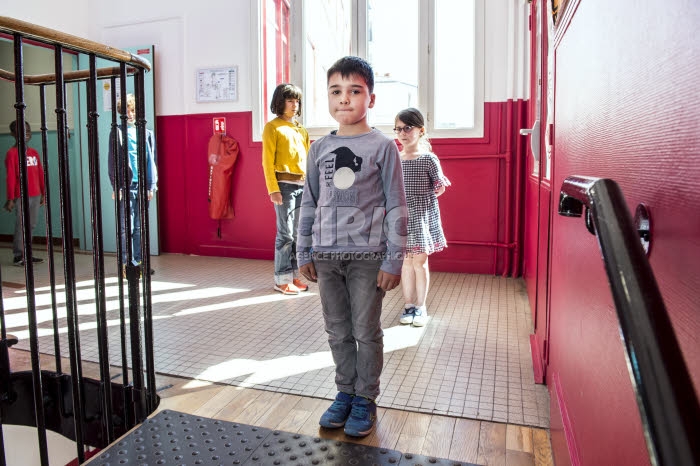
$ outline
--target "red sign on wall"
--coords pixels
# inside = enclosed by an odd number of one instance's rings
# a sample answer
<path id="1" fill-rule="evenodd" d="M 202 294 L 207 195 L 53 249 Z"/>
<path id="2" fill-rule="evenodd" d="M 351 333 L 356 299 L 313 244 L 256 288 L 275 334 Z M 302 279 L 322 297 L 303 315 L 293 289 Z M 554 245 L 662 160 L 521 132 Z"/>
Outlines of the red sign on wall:
<path id="1" fill-rule="evenodd" d="M 214 117 L 213 119 L 213 123 L 214 133 L 225 133 L 226 131 L 226 118 L 224 117 Z"/>

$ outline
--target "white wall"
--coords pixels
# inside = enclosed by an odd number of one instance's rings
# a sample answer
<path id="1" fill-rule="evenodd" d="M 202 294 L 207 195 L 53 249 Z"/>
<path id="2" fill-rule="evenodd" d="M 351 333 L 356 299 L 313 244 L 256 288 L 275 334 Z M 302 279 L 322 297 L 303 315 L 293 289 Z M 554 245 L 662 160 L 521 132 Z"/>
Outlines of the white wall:
<path id="1" fill-rule="evenodd" d="M 155 57 L 158 73 L 156 77 L 157 89 L 157 115 L 163 115 L 247 111 L 251 110 L 250 59 L 250 0 L 237 0 L 207 3 L 182 0 L 154 0 L 147 2 L 132 0 L 125 0 L 116 4 L 110 1 L 100 0 L 94 4 L 103 6 L 94 8 L 93 39 L 119 48 L 138 45 L 151 44 L 156 46 Z M 234 102 L 197 104 L 195 92 L 195 73 L 198 68 L 226 66 L 238 66 L 238 100 Z"/>
<path id="2" fill-rule="evenodd" d="M 63 2 L 54 0 L 0 0 L 0 15 L 17 19 L 85 38 L 89 38 L 90 0 L 71 0 Z"/>

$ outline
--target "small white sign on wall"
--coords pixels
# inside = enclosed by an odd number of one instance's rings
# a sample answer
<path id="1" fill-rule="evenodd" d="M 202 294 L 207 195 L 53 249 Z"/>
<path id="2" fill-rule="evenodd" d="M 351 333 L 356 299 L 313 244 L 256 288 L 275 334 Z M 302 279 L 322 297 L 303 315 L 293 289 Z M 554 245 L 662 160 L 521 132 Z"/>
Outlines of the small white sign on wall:
<path id="1" fill-rule="evenodd" d="M 237 100 L 237 66 L 229 66 L 231 67 L 211 68 L 205 68 L 197 69 L 196 74 L 196 96 L 197 102 L 203 103 L 208 102 L 233 101 Z"/>
<path id="2" fill-rule="evenodd" d="M 101 83 L 103 94 L 103 110 L 106 112 L 111 112 L 112 108 L 112 104 L 111 95 L 112 92 L 111 87 L 111 79 L 104 79 Z M 120 85 L 120 78 L 116 78 L 115 84 L 116 94 L 116 101 L 119 102 L 121 90 Z"/>

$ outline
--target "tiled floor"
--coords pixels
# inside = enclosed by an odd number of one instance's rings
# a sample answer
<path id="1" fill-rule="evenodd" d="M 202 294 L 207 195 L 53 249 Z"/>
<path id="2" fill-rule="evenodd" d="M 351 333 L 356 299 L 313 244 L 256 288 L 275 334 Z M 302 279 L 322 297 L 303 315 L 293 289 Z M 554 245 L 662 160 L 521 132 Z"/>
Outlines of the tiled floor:
<path id="1" fill-rule="evenodd" d="M 152 277 L 156 372 L 300 395 L 332 399 L 336 394 L 333 365 L 324 331 L 318 289 L 312 284 L 309 291 L 298 296 L 284 296 L 272 290 L 272 262 L 266 261 L 174 255 L 163 255 L 151 258 L 157 274 Z M 432 320 L 424 329 L 399 325 L 398 318 L 402 303 L 400 290 L 391 291 L 385 298 L 382 322 L 385 334 L 385 357 L 379 406 L 436 414 L 543 427 L 549 427 L 548 394 L 545 387 L 534 383 L 529 344 L 532 322 L 523 280 L 481 275 L 432 273 L 428 305 Z M 29 348 L 24 287 L 24 269 L 11 266 L 11 250 L 0 248 L 6 330 L 20 338 L 19 348 Z M 94 286 L 91 277 L 92 255 L 77 255 L 77 291 L 82 359 L 93 361 L 97 359 Z M 46 263 L 35 267 L 37 287 L 36 302 L 41 352 L 53 353 L 50 297 Z M 119 317 L 114 257 L 105 260 L 107 279 L 107 304 L 111 363 L 121 365 Z M 59 290 L 59 330 L 62 355 L 67 355 L 68 345 L 63 292 Z M 61 263 L 56 268 L 62 274 Z"/>

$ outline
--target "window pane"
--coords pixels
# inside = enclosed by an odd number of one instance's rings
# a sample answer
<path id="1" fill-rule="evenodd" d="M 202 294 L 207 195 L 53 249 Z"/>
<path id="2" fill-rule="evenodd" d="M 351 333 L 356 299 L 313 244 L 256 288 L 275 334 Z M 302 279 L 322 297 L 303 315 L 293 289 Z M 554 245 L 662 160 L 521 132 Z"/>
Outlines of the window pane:
<path id="1" fill-rule="evenodd" d="M 350 0 L 329 1 L 325 0 L 307 0 L 304 4 L 304 23 L 305 27 L 304 46 L 304 93 L 303 97 L 304 105 L 303 114 L 305 127 L 320 126 L 336 126 L 336 122 L 332 118 L 328 111 L 327 85 L 326 70 L 338 59 L 351 53 L 351 4 Z"/>
<path id="2" fill-rule="evenodd" d="M 375 74 L 375 90 L 376 98 L 375 107 L 370 110 L 370 125 L 393 125 L 395 116 L 400 110 L 409 107 L 418 107 L 418 46 L 419 30 L 418 15 L 419 11 L 418 0 L 406 0 L 399 2 L 392 0 L 369 0 L 368 4 L 367 45 L 368 60 L 373 67 Z"/>
<path id="3" fill-rule="evenodd" d="M 265 60 L 264 64 L 265 68 L 265 84 L 263 97 L 264 99 L 264 108 L 267 116 L 265 122 L 275 118 L 275 115 L 270 111 L 269 102 L 277 85 L 277 76 L 278 72 L 277 65 L 277 57 L 281 52 L 278 48 L 277 36 L 278 26 L 276 20 L 276 6 L 274 0 L 266 0 L 264 4 L 265 38 Z"/>
<path id="4" fill-rule="evenodd" d="M 435 2 L 435 44 L 433 48 L 435 61 L 434 106 L 434 129 L 470 128 L 474 126 L 475 50 L 475 0 L 441 0 Z M 454 34 L 458 30 L 461 34 Z"/>

